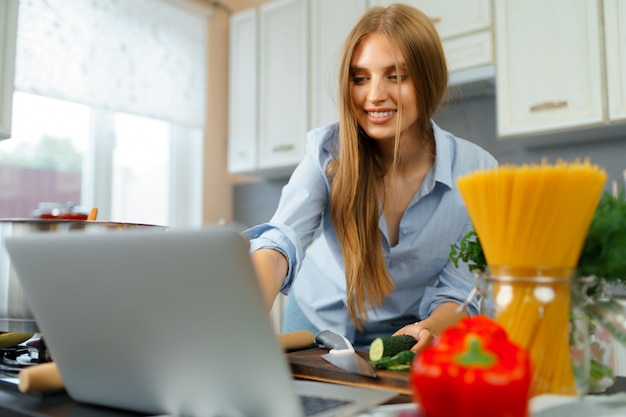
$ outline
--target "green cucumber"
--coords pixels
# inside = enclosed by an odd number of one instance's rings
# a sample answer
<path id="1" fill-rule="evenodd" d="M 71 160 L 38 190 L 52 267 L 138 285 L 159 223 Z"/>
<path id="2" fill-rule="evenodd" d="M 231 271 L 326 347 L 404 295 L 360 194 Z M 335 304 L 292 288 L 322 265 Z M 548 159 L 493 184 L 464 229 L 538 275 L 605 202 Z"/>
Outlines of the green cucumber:
<path id="1" fill-rule="evenodd" d="M 375 338 L 370 345 L 369 356 L 370 361 L 377 361 L 387 356 L 394 356 L 403 351 L 408 350 L 416 344 L 416 340 L 413 336 L 407 335 L 400 335 L 396 336 L 390 336 Z"/>

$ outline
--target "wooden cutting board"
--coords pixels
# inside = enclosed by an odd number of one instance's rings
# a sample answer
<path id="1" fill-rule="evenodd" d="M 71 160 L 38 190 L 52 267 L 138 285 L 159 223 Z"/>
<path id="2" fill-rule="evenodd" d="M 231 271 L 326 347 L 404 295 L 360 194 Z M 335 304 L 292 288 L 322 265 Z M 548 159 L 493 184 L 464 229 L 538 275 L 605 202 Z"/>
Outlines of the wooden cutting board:
<path id="1" fill-rule="evenodd" d="M 378 378 L 372 378 L 349 372 L 339 368 L 325 361 L 320 355 L 328 353 L 327 349 L 316 348 L 312 348 L 286 353 L 291 369 L 292 373 L 295 378 L 357 386 L 395 391 L 400 394 L 411 395 L 408 372 L 396 372 L 384 370 L 377 370 Z M 367 352 L 361 351 L 357 351 L 358 354 L 367 360 L 368 358 Z"/>

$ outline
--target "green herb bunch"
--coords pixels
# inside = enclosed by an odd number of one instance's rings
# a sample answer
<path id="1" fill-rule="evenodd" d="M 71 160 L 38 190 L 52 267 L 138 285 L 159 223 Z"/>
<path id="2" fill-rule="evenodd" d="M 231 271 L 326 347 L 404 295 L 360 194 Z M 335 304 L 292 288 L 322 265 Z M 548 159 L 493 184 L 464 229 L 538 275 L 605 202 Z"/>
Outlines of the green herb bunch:
<path id="1" fill-rule="evenodd" d="M 590 227 L 579 260 L 578 267 L 580 276 L 589 276 L 594 275 L 603 279 L 608 283 L 616 284 L 626 280 L 626 200 L 622 190 L 615 196 L 605 191 L 600 200 Z"/>
<path id="2" fill-rule="evenodd" d="M 459 259 L 460 260 L 468 264 L 469 271 L 484 272 L 486 265 L 486 261 L 480 241 L 477 234 L 472 230 L 463 236 L 460 241 L 459 251 L 454 244 L 451 245 L 449 257 L 454 266 L 458 268 Z"/>

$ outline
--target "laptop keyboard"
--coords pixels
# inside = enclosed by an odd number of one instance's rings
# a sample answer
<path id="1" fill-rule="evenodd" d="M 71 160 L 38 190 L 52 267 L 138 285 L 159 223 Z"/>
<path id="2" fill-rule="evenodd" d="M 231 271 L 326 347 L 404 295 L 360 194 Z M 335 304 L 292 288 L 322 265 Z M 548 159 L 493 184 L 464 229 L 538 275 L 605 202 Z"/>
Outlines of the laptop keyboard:
<path id="1" fill-rule="evenodd" d="M 350 401 L 339 400 L 337 399 L 300 395 L 299 398 L 304 410 L 306 416 L 310 416 L 350 403 Z"/>

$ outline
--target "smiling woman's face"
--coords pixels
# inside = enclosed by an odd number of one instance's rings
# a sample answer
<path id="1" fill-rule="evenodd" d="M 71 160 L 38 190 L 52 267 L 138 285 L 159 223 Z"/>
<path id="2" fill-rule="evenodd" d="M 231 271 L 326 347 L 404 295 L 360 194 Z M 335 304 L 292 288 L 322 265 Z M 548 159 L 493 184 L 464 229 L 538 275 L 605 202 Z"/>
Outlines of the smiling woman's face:
<path id="1" fill-rule="evenodd" d="M 378 33 L 372 33 L 361 40 L 355 49 L 352 58 L 350 68 L 350 94 L 353 110 L 359 124 L 372 139 L 381 140 L 395 139 L 399 102 L 402 101 L 402 130 L 415 126 L 418 119 L 417 100 L 413 84 L 407 75 L 404 57 L 399 57 L 399 70 L 396 70 L 396 62 L 388 41 L 384 36 Z"/>

